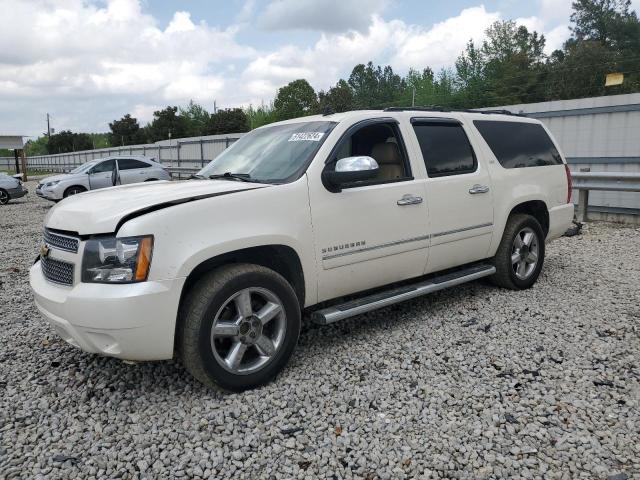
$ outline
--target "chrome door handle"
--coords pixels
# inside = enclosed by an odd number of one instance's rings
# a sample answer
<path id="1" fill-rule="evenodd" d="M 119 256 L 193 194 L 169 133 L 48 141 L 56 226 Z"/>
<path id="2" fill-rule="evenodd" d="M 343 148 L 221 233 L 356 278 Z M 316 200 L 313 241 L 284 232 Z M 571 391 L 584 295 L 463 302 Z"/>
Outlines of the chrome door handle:
<path id="1" fill-rule="evenodd" d="M 470 195 L 471 194 L 475 194 L 486 193 L 490 190 L 488 186 L 478 184 L 474 184 L 469 190 Z"/>
<path id="2" fill-rule="evenodd" d="M 402 198 L 397 201 L 397 205 L 402 206 L 410 205 L 419 204 L 423 202 L 423 198 L 418 196 L 415 196 L 411 194 L 405 194 Z"/>

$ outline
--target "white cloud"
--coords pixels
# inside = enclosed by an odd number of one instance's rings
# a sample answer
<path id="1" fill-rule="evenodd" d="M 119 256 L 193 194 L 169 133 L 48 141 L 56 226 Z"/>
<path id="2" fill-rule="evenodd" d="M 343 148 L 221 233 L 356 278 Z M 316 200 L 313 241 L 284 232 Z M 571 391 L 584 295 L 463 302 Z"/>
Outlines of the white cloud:
<path id="1" fill-rule="evenodd" d="M 342 32 L 350 30 L 365 31 L 369 24 L 372 15 L 380 13 L 387 4 L 387 0 L 326 0 L 322 1 L 312 0 L 273 0 L 267 7 L 263 13 L 261 23 L 266 28 L 272 30 L 314 30 L 330 32 Z"/>
<path id="2" fill-rule="evenodd" d="M 214 99 L 221 108 L 272 100 L 277 89 L 293 79 L 306 78 L 317 89 L 327 89 L 341 77 L 347 77 L 355 64 L 371 61 L 377 64 L 391 64 L 396 71 L 404 74 L 409 67 L 438 69 L 451 66 L 470 38 L 480 42 L 487 26 L 502 16 L 481 5 L 465 9 L 455 16 L 433 25 L 419 26 L 397 19 L 386 19 L 379 13 L 388 0 L 347 0 L 322 2 L 279 0 L 270 4 L 265 13 L 286 7 L 291 8 L 273 28 L 298 28 L 322 30 L 313 43 L 286 44 L 266 49 L 245 45 L 238 40 L 240 29 L 252 27 L 247 21 L 263 14 L 256 10 L 256 0 L 246 0 L 235 21 L 242 24 L 218 28 L 193 18 L 188 11 L 176 11 L 165 29 L 141 7 L 143 0 L 108 0 L 104 3 L 91 0 L 0 0 L 3 22 L 0 31 L 0 130 L 38 134 L 46 112 L 52 113 L 55 128 L 82 131 L 106 131 L 110 121 L 130 112 L 143 123 L 151 119 L 152 112 L 168 105 L 185 105 L 191 98 L 211 110 Z M 563 7 L 558 0 L 540 0 L 539 15 L 518 21 L 546 35 L 548 52 L 559 47 L 568 35 L 565 16 L 554 16 L 554 10 Z M 358 14 L 347 14 L 356 5 Z"/>
<path id="3" fill-rule="evenodd" d="M 43 99 L 50 104 L 61 102 L 63 111 L 71 108 L 68 102 L 84 103 L 78 116 L 72 116 L 69 123 L 58 128 L 106 130 L 108 121 L 129 111 L 130 105 L 166 103 L 185 103 L 190 99 L 210 103 L 225 90 L 225 80 L 216 72 L 225 70 L 227 62 L 254 57 L 255 50 L 236 41 L 237 28 L 217 29 L 202 22 L 194 24 L 188 12 L 176 12 L 166 28 L 161 30 L 153 16 L 143 13 L 139 0 L 108 0 L 105 6 L 82 0 L 26 0 L 22 1 L 0 0 L 0 9 L 3 13 L 3 26 L 0 30 L 0 102 L 11 110 L 18 97 L 24 104 L 22 117 L 40 118 L 44 113 Z M 13 130 L 9 117 L 0 114 L 0 126 Z M 58 121 L 67 116 L 57 115 Z"/>
<path id="4" fill-rule="evenodd" d="M 250 94 L 258 98 L 271 95 L 280 86 L 294 79 L 305 78 L 316 88 L 326 89 L 342 75 L 348 75 L 355 64 L 371 61 L 382 64 L 390 64 L 402 73 L 412 67 L 419 68 L 429 66 L 436 70 L 452 65 L 470 38 L 477 40 L 482 38 L 485 30 L 490 24 L 500 18 L 499 14 L 488 12 L 482 6 L 463 10 L 459 15 L 427 28 L 409 25 L 399 20 L 386 21 L 377 15 L 373 16 L 367 31 L 362 33 L 356 31 L 340 34 L 323 34 L 313 47 L 304 49 L 291 46 L 286 46 L 252 61 L 244 72 Z M 259 81 L 252 80 L 257 76 L 261 77 Z"/>

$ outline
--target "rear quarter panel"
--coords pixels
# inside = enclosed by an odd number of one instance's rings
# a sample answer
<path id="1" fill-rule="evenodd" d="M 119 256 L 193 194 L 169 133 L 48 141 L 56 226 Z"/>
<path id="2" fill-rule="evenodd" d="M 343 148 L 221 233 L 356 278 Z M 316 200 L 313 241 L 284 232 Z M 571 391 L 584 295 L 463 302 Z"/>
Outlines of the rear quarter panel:
<path id="1" fill-rule="evenodd" d="M 490 256 L 495 255 L 511 211 L 520 204 L 528 201 L 539 200 L 545 203 L 549 211 L 566 205 L 567 193 L 567 184 L 565 168 L 564 164 L 558 165 L 520 168 L 504 168 L 498 161 L 494 154 L 477 129 L 473 126 L 472 131 L 476 140 L 475 144 L 482 150 L 483 157 L 487 160 L 487 166 L 492 179 L 494 195 L 494 222 L 495 228 L 489 252 Z M 516 120 L 539 124 L 542 124 L 556 146 L 565 163 L 567 163 L 555 139 L 541 122 L 531 119 L 521 119 Z M 504 121 L 515 121 L 507 117 Z M 491 118 L 491 120 L 498 120 L 498 118 Z"/>

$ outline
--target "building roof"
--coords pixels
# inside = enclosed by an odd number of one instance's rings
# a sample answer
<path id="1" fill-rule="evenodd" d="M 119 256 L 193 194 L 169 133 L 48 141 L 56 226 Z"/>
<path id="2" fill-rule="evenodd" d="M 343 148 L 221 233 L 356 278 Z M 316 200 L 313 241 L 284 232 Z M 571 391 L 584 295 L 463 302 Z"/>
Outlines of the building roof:
<path id="1" fill-rule="evenodd" d="M 24 147 L 23 136 L 19 135 L 0 135 L 0 148 L 5 149 L 23 149 Z"/>

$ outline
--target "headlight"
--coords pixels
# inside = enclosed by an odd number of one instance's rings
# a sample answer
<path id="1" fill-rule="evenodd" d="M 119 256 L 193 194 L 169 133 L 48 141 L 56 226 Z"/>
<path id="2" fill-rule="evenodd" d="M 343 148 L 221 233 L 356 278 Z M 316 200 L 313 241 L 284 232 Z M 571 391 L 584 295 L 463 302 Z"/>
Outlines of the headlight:
<path id="1" fill-rule="evenodd" d="M 59 181 L 51 181 L 53 182 L 49 182 L 45 184 L 45 187 L 50 187 L 55 185 L 61 182 Z"/>
<path id="2" fill-rule="evenodd" d="M 153 236 L 141 236 L 139 237 L 129 237 L 121 238 L 109 237 L 90 239 L 85 245 L 82 268 L 82 281 L 89 283 L 130 283 L 146 281 L 148 274 L 152 257 L 153 243 Z"/>

